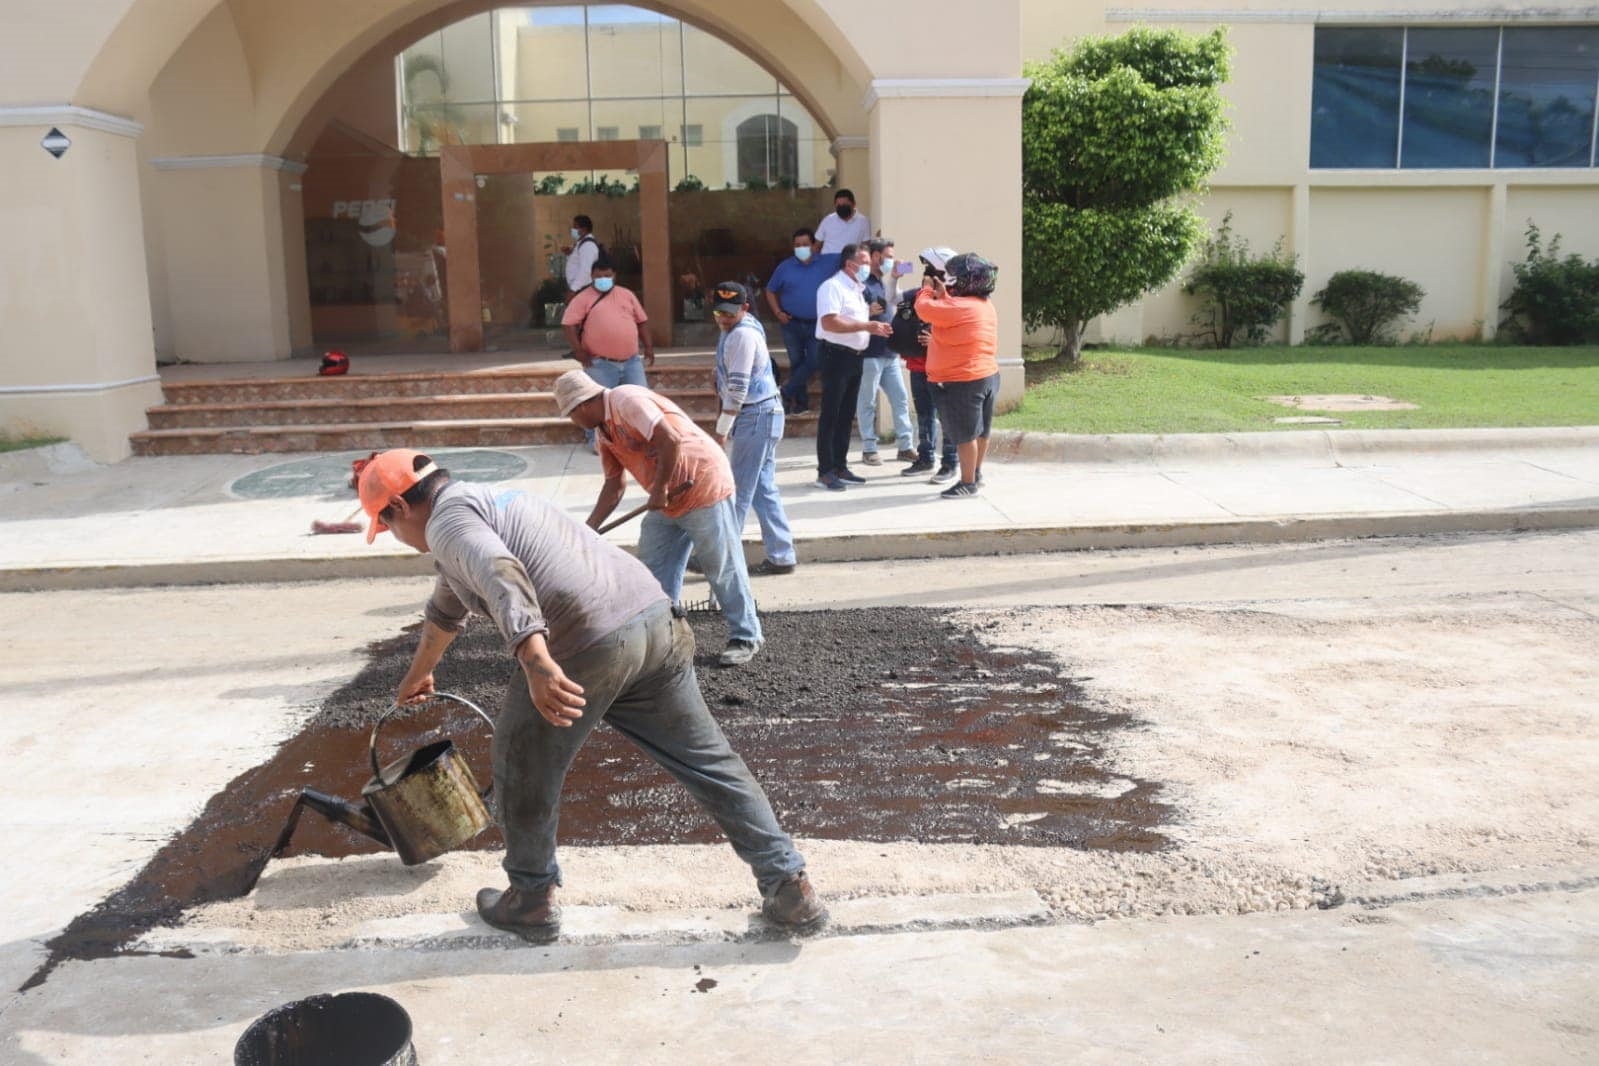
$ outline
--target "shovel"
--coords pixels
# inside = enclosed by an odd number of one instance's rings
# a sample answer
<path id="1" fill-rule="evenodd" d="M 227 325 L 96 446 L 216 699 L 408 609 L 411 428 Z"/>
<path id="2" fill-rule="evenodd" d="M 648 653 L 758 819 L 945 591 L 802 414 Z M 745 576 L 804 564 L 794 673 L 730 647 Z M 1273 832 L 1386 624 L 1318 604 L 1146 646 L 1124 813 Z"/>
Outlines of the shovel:
<path id="1" fill-rule="evenodd" d="M 646 502 L 623 515 L 601 526 L 596 532 L 603 534 L 623 525 L 642 514 L 649 509 L 649 504 Z M 695 483 L 690 478 L 667 492 L 668 501 L 691 488 Z"/>

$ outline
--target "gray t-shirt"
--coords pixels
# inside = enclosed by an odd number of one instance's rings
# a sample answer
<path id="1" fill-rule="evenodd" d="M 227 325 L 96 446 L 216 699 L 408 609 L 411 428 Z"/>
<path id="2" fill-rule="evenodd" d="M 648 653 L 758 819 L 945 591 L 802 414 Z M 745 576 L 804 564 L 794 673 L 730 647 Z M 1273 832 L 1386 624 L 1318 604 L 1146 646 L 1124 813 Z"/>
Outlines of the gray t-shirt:
<path id="1" fill-rule="evenodd" d="M 667 599 L 658 581 L 641 563 L 544 498 L 520 492 L 499 495 L 491 488 L 452 481 L 436 496 L 425 533 L 439 576 L 424 615 L 430 622 L 457 632 L 473 610 L 492 619 L 511 651 L 533 633 L 545 633 L 551 656 L 559 661 L 592 645 L 641 611 Z"/>

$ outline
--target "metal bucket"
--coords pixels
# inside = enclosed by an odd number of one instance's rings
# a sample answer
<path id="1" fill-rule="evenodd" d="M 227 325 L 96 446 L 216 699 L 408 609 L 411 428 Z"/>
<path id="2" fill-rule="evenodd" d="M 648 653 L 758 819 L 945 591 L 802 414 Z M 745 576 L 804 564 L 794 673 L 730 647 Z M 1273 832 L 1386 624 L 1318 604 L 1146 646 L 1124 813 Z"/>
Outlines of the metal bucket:
<path id="1" fill-rule="evenodd" d="M 237 1041 L 234 1053 L 234 1066 L 418 1066 L 412 1040 L 412 1023 L 406 1011 L 394 999 L 374 993 L 351 993 L 317 995 L 280 1006 L 257 1019 Z"/>
<path id="2" fill-rule="evenodd" d="M 489 790 L 480 791 L 468 764 L 449 739 L 429 744 L 383 767 L 379 763 L 377 748 L 379 732 L 385 721 L 401 708 L 395 704 L 374 725 L 368 747 L 374 777 L 362 788 L 363 799 L 369 804 L 402 862 L 409 866 L 428 861 L 469 841 L 493 822 L 483 800 Z M 478 714 L 493 729 L 492 719 L 472 702 L 458 696 L 438 692 L 434 697 L 460 703 Z"/>

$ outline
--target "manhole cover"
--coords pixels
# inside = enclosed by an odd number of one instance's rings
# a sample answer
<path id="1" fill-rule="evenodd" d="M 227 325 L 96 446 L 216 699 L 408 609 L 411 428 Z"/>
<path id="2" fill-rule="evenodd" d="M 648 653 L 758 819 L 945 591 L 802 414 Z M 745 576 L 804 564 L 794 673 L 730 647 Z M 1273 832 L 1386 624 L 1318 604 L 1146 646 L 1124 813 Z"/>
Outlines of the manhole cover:
<path id="1" fill-rule="evenodd" d="M 244 475 L 228 485 L 228 491 L 235 496 L 250 499 L 272 499 L 309 496 L 348 496 L 352 461 L 369 453 L 349 452 L 293 461 L 276 465 Z M 496 482 L 518 477 L 526 471 L 528 463 L 520 457 L 507 452 L 488 449 L 443 449 L 429 453 L 439 465 L 449 469 L 452 476 L 463 481 Z"/>

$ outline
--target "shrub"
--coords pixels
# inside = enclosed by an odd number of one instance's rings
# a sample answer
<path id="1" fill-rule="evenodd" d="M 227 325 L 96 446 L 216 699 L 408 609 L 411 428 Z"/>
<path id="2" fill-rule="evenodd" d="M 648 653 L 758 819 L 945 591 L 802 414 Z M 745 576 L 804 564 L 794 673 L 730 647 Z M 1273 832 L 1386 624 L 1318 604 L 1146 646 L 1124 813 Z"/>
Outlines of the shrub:
<path id="1" fill-rule="evenodd" d="M 678 192 L 700 191 L 705 189 L 705 185 L 702 179 L 695 175 L 689 174 L 680 180 L 673 189 Z"/>
<path id="2" fill-rule="evenodd" d="M 1204 303 L 1192 320 L 1203 327 L 1198 336 L 1209 337 L 1216 348 L 1231 348 L 1240 338 L 1250 343 L 1263 343 L 1302 288 L 1305 275 L 1297 268 L 1295 257 L 1284 254 L 1281 239 L 1265 256 L 1251 257 L 1247 241 L 1232 235 L 1230 211 L 1215 236 L 1205 244 L 1203 261 L 1194 270 L 1182 290 L 1189 295 L 1198 295 Z"/>
<path id="3" fill-rule="evenodd" d="M 1500 326 L 1514 339 L 1537 345 L 1570 345 L 1599 341 L 1599 259 L 1585 261 L 1577 254 L 1560 257 L 1560 235 L 1554 236 L 1545 249 L 1538 227 L 1529 220 L 1526 236 L 1528 253 L 1522 263 L 1512 264 L 1516 285 L 1509 298 L 1500 308 L 1510 313 Z"/>
<path id="4" fill-rule="evenodd" d="M 1421 286 L 1406 279 L 1373 271 L 1347 270 L 1333 274 L 1324 287 L 1310 300 L 1341 325 L 1350 343 L 1359 345 L 1381 343 L 1391 340 L 1389 329 L 1398 318 L 1412 316 L 1419 308 L 1425 293 Z"/>

